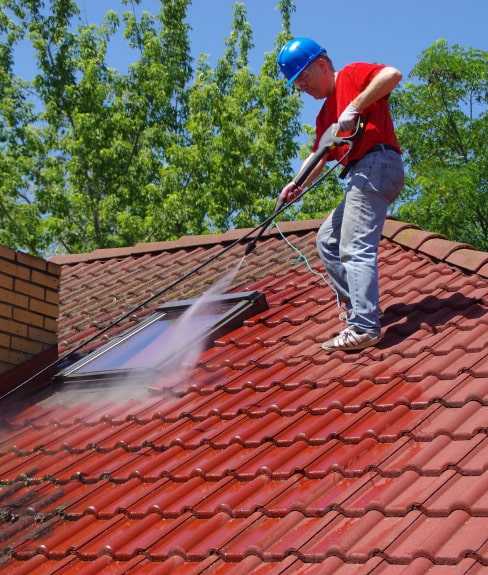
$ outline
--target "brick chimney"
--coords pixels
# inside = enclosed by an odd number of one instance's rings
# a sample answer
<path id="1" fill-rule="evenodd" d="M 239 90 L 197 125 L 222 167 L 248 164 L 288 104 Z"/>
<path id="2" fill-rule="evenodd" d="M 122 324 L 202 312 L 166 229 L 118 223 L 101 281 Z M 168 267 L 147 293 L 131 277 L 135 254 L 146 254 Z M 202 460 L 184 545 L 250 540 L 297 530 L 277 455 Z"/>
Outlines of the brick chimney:
<path id="1" fill-rule="evenodd" d="M 20 383 L 19 379 L 28 377 L 57 357 L 57 334 L 58 298 L 60 267 L 55 264 L 30 255 L 14 251 L 0 245 L 0 394 L 8 387 Z M 18 374 L 14 379 L 11 374 Z"/>

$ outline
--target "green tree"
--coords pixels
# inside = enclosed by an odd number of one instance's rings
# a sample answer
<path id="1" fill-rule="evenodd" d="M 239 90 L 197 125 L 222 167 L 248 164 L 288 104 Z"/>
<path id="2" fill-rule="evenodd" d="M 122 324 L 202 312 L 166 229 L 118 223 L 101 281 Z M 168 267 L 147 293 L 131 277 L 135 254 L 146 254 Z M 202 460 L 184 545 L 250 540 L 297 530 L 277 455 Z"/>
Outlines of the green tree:
<path id="1" fill-rule="evenodd" d="M 162 164 L 166 161 L 166 146 L 182 134 L 186 117 L 185 85 L 191 75 L 187 30 L 184 20 L 189 0 L 168 0 L 157 15 L 144 14 L 139 22 L 130 10 L 124 14 L 124 34 L 131 47 L 139 50 L 141 56 L 125 75 L 107 66 L 106 55 L 110 40 L 120 26 L 120 17 L 111 11 L 100 26 L 75 24 L 79 12 L 75 0 L 3 0 L 4 7 L 17 19 L 18 25 L 27 31 L 37 56 L 38 72 L 32 84 L 43 107 L 35 121 L 42 145 L 40 152 L 35 155 L 37 175 L 33 191 L 37 208 L 42 215 L 42 233 L 38 238 L 37 249 L 59 247 L 64 251 L 77 251 L 136 242 L 143 236 L 143 223 L 147 212 L 154 208 L 154 187 L 158 186 Z"/>
<path id="2" fill-rule="evenodd" d="M 268 214 L 275 200 L 276 192 L 290 171 L 290 162 L 297 153 L 295 138 L 300 132 L 298 117 L 300 102 L 297 96 L 288 92 L 285 84 L 279 76 L 276 60 L 277 51 L 285 38 L 289 37 L 289 17 L 294 4 L 287 0 L 280 3 L 283 19 L 283 29 L 276 42 L 275 51 L 266 55 L 260 74 L 254 74 L 249 68 L 249 53 L 253 46 L 251 29 L 244 4 L 236 3 L 231 33 L 226 41 L 226 50 L 213 70 L 203 55 L 197 63 L 194 83 L 188 92 L 187 142 L 178 142 L 169 148 L 169 163 L 165 170 L 165 182 L 174 188 L 162 195 L 161 208 L 156 211 L 148 227 L 150 237 L 161 237 L 162 230 L 175 230 L 179 233 L 201 233 L 254 224 Z"/>
<path id="3" fill-rule="evenodd" d="M 15 45 L 23 34 L 23 29 L 4 13 L 0 12 L 0 243 L 11 245 L 19 245 L 31 251 L 35 251 L 40 247 L 39 239 L 42 235 L 42 223 L 34 192 L 38 178 L 37 159 L 42 150 L 39 133 L 35 125 L 35 115 L 33 106 L 29 99 L 29 85 L 16 77 L 13 71 Z"/>
<path id="4" fill-rule="evenodd" d="M 411 81 L 393 95 L 392 101 L 401 143 L 404 149 L 408 172 L 406 188 L 396 212 L 400 218 L 417 224 L 423 228 L 444 234 L 450 239 L 470 243 L 482 249 L 488 249 L 488 122 L 488 52 L 449 45 L 443 40 L 439 40 L 422 53 L 410 75 Z"/>
<path id="5" fill-rule="evenodd" d="M 140 0 L 126 0 L 128 9 L 120 16 L 111 10 L 99 26 L 82 24 L 76 0 L 0 0 L 4 55 L 1 65 L 6 95 L 0 113 L 3 124 L 2 170 L 9 175 L 1 191 L 0 241 L 32 251 L 81 251 L 102 247 L 125 245 L 140 241 L 170 239 L 183 234 L 225 230 L 232 226 L 252 224 L 269 211 L 276 191 L 291 172 L 291 162 L 297 151 L 299 99 L 287 90 L 276 69 L 276 50 L 290 34 L 290 18 L 295 6 L 292 0 L 279 1 L 283 24 L 274 53 L 267 55 L 260 73 L 252 74 L 247 63 L 253 40 L 244 5 L 236 2 L 233 26 L 223 56 L 213 70 L 202 56 L 194 70 L 189 49 L 189 27 L 186 20 L 190 0 L 161 0 L 159 13 L 137 15 L 133 8 Z M 33 45 L 39 70 L 30 86 L 12 73 L 12 53 L 23 32 Z M 114 35 L 120 28 L 137 58 L 125 74 L 107 65 L 107 50 Z M 19 215 L 25 224 L 17 228 L 14 224 Z"/>

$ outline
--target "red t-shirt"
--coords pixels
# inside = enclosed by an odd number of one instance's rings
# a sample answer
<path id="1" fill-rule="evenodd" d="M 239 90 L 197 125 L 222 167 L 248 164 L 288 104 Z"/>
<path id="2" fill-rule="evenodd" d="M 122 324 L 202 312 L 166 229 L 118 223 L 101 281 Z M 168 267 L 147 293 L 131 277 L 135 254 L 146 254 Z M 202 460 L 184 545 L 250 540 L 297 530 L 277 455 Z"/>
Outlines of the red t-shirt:
<path id="1" fill-rule="evenodd" d="M 333 123 L 337 122 L 338 118 L 342 112 L 357 95 L 361 93 L 379 71 L 385 67 L 385 65 L 364 63 L 354 63 L 344 67 L 337 75 L 334 92 L 326 99 L 316 119 L 316 137 L 312 150 L 316 151 L 321 137 L 327 128 Z M 363 134 L 355 143 L 351 155 L 343 162 L 346 166 L 349 162 L 359 159 L 376 144 L 389 144 L 400 152 L 400 147 L 395 134 L 388 101 L 388 96 L 385 96 L 368 107 L 361 114 L 367 121 Z M 339 146 L 328 153 L 327 160 L 339 160 L 347 150 L 347 146 Z"/>

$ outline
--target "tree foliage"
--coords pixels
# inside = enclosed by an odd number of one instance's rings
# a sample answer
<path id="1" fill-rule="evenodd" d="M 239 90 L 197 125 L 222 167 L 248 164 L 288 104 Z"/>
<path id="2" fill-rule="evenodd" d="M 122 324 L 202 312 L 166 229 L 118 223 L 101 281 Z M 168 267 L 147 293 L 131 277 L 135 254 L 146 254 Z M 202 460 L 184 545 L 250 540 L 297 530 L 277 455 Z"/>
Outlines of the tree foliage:
<path id="1" fill-rule="evenodd" d="M 288 91 L 276 68 L 276 50 L 290 34 L 290 18 L 295 6 L 292 0 L 279 1 L 283 29 L 276 39 L 275 52 L 267 54 L 258 75 L 249 69 L 249 53 L 254 44 L 244 5 L 236 2 L 233 22 L 224 53 L 213 69 L 202 55 L 194 67 L 190 53 L 187 13 L 190 0 L 162 0 L 156 15 L 145 11 L 139 17 L 133 7 L 139 0 L 126 0 L 127 10 L 121 15 L 109 11 L 100 25 L 82 24 L 76 0 L 0 0 L 1 74 L 0 136 L 2 144 L 0 202 L 0 242 L 33 252 L 60 251 L 74 252 L 145 241 L 170 239 L 183 234 L 225 230 L 232 226 L 253 224 L 269 210 L 274 194 L 291 170 L 291 161 L 297 153 L 299 98 Z M 25 33 L 33 45 L 38 71 L 30 84 L 14 76 L 13 53 Z M 107 50 L 114 35 L 120 31 L 138 56 L 125 74 L 107 65 Z"/>
<path id="2" fill-rule="evenodd" d="M 400 218 L 417 224 L 423 228 L 442 233 L 451 239 L 466 242 L 486 250 L 488 246 L 488 124 L 488 52 L 466 48 L 457 45 L 451 46 L 441 39 L 423 52 L 410 75 L 412 81 L 407 83 L 394 95 L 393 106 L 408 167 L 408 176 L 406 189 L 397 211 Z"/>
<path id="3" fill-rule="evenodd" d="M 38 239 L 42 234 L 39 209 L 36 200 L 35 193 L 39 172 L 39 158 L 43 153 L 33 105 L 29 98 L 29 84 L 16 77 L 13 71 L 15 46 L 23 35 L 22 27 L 17 25 L 1 11 L 0 16 L 0 243 L 22 247 L 33 252 L 38 249 Z"/>

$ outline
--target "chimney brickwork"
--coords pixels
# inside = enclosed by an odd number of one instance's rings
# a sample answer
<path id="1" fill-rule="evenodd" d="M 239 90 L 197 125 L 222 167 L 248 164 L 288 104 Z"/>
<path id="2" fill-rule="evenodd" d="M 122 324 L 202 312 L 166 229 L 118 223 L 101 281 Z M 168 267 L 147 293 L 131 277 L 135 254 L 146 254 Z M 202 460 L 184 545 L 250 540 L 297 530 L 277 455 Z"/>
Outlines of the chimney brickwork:
<path id="1" fill-rule="evenodd" d="M 0 374 L 7 372 L 57 344 L 57 332 L 58 300 L 60 266 L 37 257 L 15 251 L 0 245 Z"/>

